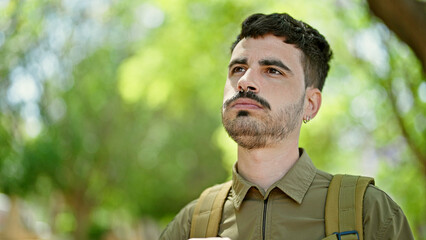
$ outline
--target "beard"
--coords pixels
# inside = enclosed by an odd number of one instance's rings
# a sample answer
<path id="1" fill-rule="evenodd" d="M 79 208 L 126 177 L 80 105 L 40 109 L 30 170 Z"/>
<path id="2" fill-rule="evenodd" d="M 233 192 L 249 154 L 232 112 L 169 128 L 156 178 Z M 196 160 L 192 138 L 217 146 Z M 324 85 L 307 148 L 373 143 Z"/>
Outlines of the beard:
<path id="1" fill-rule="evenodd" d="M 286 139 L 296 128 L 299 124 L 303 108 L 305 94 L 296 102 L 280 109 L 274 114 L 270 109 L 264 108 L 264 111 L 260 114 L 242 110 L 238 111 L 236 114 L 231 112 L 228 108 L 230 101 L 226 101 L 223 107 L 222 116 L 222 122 L 229 136 L 240 146 L 247 149 L 254 149 L 263 148 L 269 145 Z M 240 97 L 237 96 L 230 100 L 234 100 Z M 266 104 L 266 100 L 262 99 Z M 257 99 L 261 97 L 256 96 Z"/>

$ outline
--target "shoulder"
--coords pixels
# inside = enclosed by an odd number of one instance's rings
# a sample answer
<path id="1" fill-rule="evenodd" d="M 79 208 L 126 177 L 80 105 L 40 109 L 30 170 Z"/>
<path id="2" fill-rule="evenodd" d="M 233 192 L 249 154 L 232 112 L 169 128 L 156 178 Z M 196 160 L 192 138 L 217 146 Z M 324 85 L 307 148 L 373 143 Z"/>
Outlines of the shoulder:
<path id="1" fill-rule="evenodd" d="M 159 239 L 162 240 L 172 240 L 178 239 L 187 240 L 189 237 L 191 225 L 192 216 L 194 211 L 195 206 L 197 203 L 198 199 L 196 199 L 189 203 L 183 208 L 180 211 L 175 217 L 167 226 L 162 233 Z"/>
<path id="2" fill-rule="evenodd" d="M 333 175 L 327 172 L 322 171 L 317 169 L 316 176 L 316 177 L 318 180 L 330 183 L 331 179 L 332 181 Z"/>
<path id="3" fill-rule="evenodd" d="M 229 185 L 230 181 L 224 183 L 215 185 L 205 189 L 199 198 L 191 202 L 184 207 L 167 226 L 161 235 L 159 240 L 167 240 L 172 239 L 174 240 L 181 239 L 188 240 L 190 233 L 192 220 L 196 206 L 200 199 L 207 199 L 206 198 L 214 199 L 218 193 L 225 184 Z M 203 204 L 207 202 L 209 203 L 213 201 L 205 201 L 201 200 Z"/>
<path id="4" fill-rule="evenodd" d="M 324 201 L 331 181 L 333 177 L 334 176 L 328 173 L 317 169 L 315 175 L 307 193 L 308 194 L 313 194 L 317 195 L 320 191 L 322 196 L 324 196 Z"/>
<path id="5" fill-rule="evenodd" d="M 372 214 L 375 213 L 380 213 L 380 217 L 387 219 L 391 218 L 396 215 L 402 212 L 402 211 L 398 204 L 386 193 L 384 191 L 373 185 L 369 185 L 365 192 L 364 201 L 364 207 L 363 212 L 365 217 L 364 221 L 368 221 Z"/>
<path id="6" fill-rule="evenodd" d="M 319 187 L 324 189 L 327 190 L 329 186 L 332 179 L 333 179 L 333 175 L 331 174 L 317 169 L 311 188 Z"/>
<path id="7" fill-rule="evenodd" d="M 365 193 L 363 208 L 363 219 L 365 239 L 413 239 L 413 237 L 406 218 L 400 206 L 386 193 L 374 185 L 369 185 Z"/>
<path id="8" fill-rule="evenodd" d="M 366 190 L 364 198 L 364 204 L 368 206 L 366 207 L 373 206 L 385 206 L 387 210 L 388 209 L 394 211 L 398 211 L 396 210 L 400 209 L 398 205 L 392 199 L 389 195 L 382 190 L 377 187 L 373 185 L 369 185 L 367 189 Z"/>

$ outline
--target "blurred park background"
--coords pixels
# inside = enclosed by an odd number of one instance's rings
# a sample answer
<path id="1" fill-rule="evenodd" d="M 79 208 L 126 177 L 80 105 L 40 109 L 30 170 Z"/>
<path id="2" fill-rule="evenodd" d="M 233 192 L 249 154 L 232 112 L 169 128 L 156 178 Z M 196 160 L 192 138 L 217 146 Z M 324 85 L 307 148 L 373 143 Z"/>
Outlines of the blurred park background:
<path id="1" fill-rule="evenodd" d="M 0 239 L 145 239 L 156 239 L 163 228 L 184 205 L 198 196 L 203 188 L 229 179 L 232 165 L 236 159 L 236 146 L 222 129 L 220 113 L 223 87 L 226 76 L 231 44 L 238 33 L 242 20 L 252 13 L 286 12 L 307 22 L 326 36 L 335 52 L 323 93 L 323 103 L 319 114 L 312 122 L 303 126 L 300 145 L 305 148 L 318 168 L 333 173 L 363 174 L 375 177 L 377 185 L 399 203 L 406 214 L 417 239 L 426 239 L 426 99 L 425 60 L 425 1 L 407 0 L 380 1 L 388 4 L 375 7 L 364 0 L 306 0 L 302 1 L 278 0 L 211 0 L 87 0 L 0 0 Z"/>

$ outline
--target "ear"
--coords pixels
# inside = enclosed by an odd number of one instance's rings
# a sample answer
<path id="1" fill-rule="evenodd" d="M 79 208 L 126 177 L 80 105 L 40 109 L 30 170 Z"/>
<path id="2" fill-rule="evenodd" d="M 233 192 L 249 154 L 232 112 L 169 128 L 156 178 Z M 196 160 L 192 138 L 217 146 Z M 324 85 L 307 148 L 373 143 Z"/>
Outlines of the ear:
<path id="1" fill-rule="evenodd" d="M 306 100 L 305 105 L 304 118 L 310 117 L 309 118 L 309 119 L 313 119 L 317 114 L 320 108 L 322 100 L 322 96 L 321 92 L 318 88 L 308 87 L 306 91 L 306 97 L 305 95 Z"/>

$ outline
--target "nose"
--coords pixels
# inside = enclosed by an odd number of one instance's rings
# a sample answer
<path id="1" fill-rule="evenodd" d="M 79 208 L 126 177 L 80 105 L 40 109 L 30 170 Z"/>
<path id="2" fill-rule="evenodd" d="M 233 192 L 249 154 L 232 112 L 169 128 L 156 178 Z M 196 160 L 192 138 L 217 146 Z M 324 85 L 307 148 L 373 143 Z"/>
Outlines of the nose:
<path id="1" fill-rule="evenodd" d="M 259 78 L 252 69 L 248 69 L 244 75 L 238 80 L 237 90 L 239 91 L 243 90 L 246 91 L 251 91 L 255 93 L 258 93 L 259 91 L 259 87 L 257 79 Z"/>

